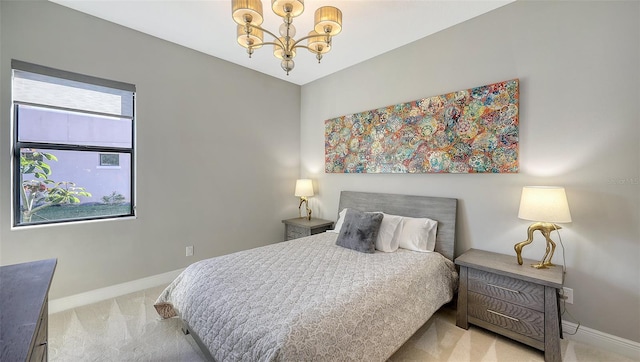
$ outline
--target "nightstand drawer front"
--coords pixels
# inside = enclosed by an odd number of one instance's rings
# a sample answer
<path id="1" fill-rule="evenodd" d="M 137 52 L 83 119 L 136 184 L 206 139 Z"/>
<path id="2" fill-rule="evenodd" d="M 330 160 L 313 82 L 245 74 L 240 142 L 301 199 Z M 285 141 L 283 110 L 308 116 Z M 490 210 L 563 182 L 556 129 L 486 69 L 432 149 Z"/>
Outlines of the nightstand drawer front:
<path id="1" fill-rule="evenodd" d="M 282 221 L 285 225 L 285 240 L 291 240 L 321 233 L 332 228 L 334 222 L 326 220 L 320 219 L 295 218 L 283 220 Z"/>
<path id="2" fill-rule="evenodd" d="M 468 316 L 477 318 L 491 324 L 539 341 L 544 342 L 544 313 L 510 303 L 473 292 L 469 292 L 468 297 Z"/>
<path id="3" fill-rule="evenodd" d="M 313 235 L 325 232 L 328 230 L 332 230 L 333 228 L 333 224 L 329 225 L 328 225 L 320 227 L 314 228 L 315 229 L 311 230 L 311 234 Z"/>
<path id="4" fill-rule="evenodd" d="M 47 343 L 47 325 L 48 321 L 46 317 L 42 316 L 38 323 L 37 332 L 35 338 L 35 342 L 32 353 L 28 361 L 38 361 L 36 362 L 46 361 Z M 47 311 L 45 307 L 44 315 L 46 315 Z M 45 300 L 45 306 L 46 306 L 46 302 Z"/>
<path id="5" fill-rule="evenodd" d="M 544 313 L 544 286 L 517 279 L 475 269 L 469 269 L 468 284 L 469 291 L 475 292 L 521 306 L 539 311 Z"/>
<path id="6" fill-rule="evenodd" d="M 301 227 L 294 225 L 287 225 L 287 239 L 294 239 L 303 237 L 311 235 L 310 234 L 310 232 L 308 228 Z"/>

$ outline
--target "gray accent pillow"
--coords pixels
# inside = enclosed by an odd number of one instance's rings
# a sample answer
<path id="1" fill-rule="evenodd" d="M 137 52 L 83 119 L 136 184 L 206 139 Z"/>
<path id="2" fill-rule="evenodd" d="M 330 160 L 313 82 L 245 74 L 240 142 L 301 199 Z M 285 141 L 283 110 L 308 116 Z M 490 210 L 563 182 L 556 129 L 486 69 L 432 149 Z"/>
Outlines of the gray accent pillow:
<path id="1" fill-rule="evenodd" d="M 335 244 L 340 246 L 361 252 L 368 253 L 375 253 L 375 243 L 383 216 L 383 213 L 366 213 L 359 210 L 348 208 L 343 223 Z"/>

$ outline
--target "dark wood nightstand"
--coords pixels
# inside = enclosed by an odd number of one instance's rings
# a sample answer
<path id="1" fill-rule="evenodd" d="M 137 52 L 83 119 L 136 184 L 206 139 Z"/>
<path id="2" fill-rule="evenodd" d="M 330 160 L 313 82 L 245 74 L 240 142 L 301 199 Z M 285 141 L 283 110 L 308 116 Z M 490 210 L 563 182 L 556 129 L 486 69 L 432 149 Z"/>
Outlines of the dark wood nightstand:
<path id="1" fill-rule="evenodd" d="M 557 266 L 546 269 L 537 269 L 530 267 L 537 261 L 525 259 L 523 265 L 518 264 L 515 255 L 507 255 L 471 249 L 455 260 L 455 264 L 460 265 L 460 277 L 456 325 L 467 330 L 470 323 L 482 327 L 538 349 L 544 351 L 546 361 L 561 361 L 560 340 L 562 336 L 560 321 L 558 291 L 563 286 L 563 273 L 562 266 Z"/>
<path id="2" fill-rule="evenodd" d="M 281 221 L 285 224 L 285 241 L 312 235 L 324 232 L 333 228 L 333 221 L 331 221 L 315 218 L 309 220 L 305 217 L 301 218 L 299 217 Z"/>

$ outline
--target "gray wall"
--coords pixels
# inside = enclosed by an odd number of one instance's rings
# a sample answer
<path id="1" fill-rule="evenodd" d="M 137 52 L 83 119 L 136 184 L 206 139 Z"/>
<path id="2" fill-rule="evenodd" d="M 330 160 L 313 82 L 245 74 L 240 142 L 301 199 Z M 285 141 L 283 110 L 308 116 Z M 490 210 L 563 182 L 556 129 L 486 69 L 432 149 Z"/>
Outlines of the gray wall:
<path id="1" fill-rule="evenodd" d="M 179 269 L 196 260 L 283 240 L 282 219 L 297 215 L 297 202 L 293 194 L 295 180 L 299 175 L 299 143 L 300 87 L 66 8 L 49 2 L 37 1 L 1 1 L 0 100 L 0 264 L 7 264 L 53 257 L 59 258 L 50 297 L 54 299 Z M 135 84 L 137 88 L 137 219 L 10 230 L 10 114 L 11 58 L 61 69 Z M 186 245 L 195 246 L 195 257 L 185 258 Z M 284 97 L 290 107 L 275 109 Z"/>
<path id="2" fill-rule="evenodd" d="M 526 185 L 558 185 L 565 186 L 574 222 L 562 226 L 561 235 L 566 251 L 566 286 L 574 289 L 574 303 L 567 308 L 584 326 L 635 341 L 640 341 L 640 149 L 639 142 L 640 104 L 640 2 L 536 2 L 519 1 L 302 87 L 301 163 L 303 176 L 315 179 L 319 194 L 311 200 L 311 205 L 320 217 L 336 219 L 339 190 L 355 190 L 453 197 L 459 199 L 457 254 L 472 247 L 514 255 L 513 244 L 526 239 L 528 222 L 517 218 L 521 188 Z M 520 174 L 425 174 L 417 175 L 365 174 L 324 174 L 324 120 L 335 117 L 514 78 L 520 78 Z M 534 243 L 524 250 L 525 257 L 537 259 L 544 254 L 544 239 L 538 234 Z M 562 264 L 562 251 L 559 244 L 554 261 Z"/>

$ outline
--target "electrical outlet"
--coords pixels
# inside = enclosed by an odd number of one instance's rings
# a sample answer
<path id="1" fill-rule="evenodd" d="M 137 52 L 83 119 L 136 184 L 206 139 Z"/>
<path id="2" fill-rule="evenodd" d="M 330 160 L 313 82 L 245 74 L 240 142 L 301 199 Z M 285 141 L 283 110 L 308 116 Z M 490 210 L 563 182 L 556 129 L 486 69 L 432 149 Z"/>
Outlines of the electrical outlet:
<path id="1" fill-rule="evenodd" d="M 565 287 L 563 287 L 563 292 L 561 298 L 565 300 L 565 302 L 569 304 L 573 304 L 573 289 Z"/>
<path id="2" fill-rule="evenodd" d="M 192 246 L 187 246 L 186 249 L 186 254 L 187 258 L 189 256 L 193 256 L 194 252 L 194 247 Z"/>

